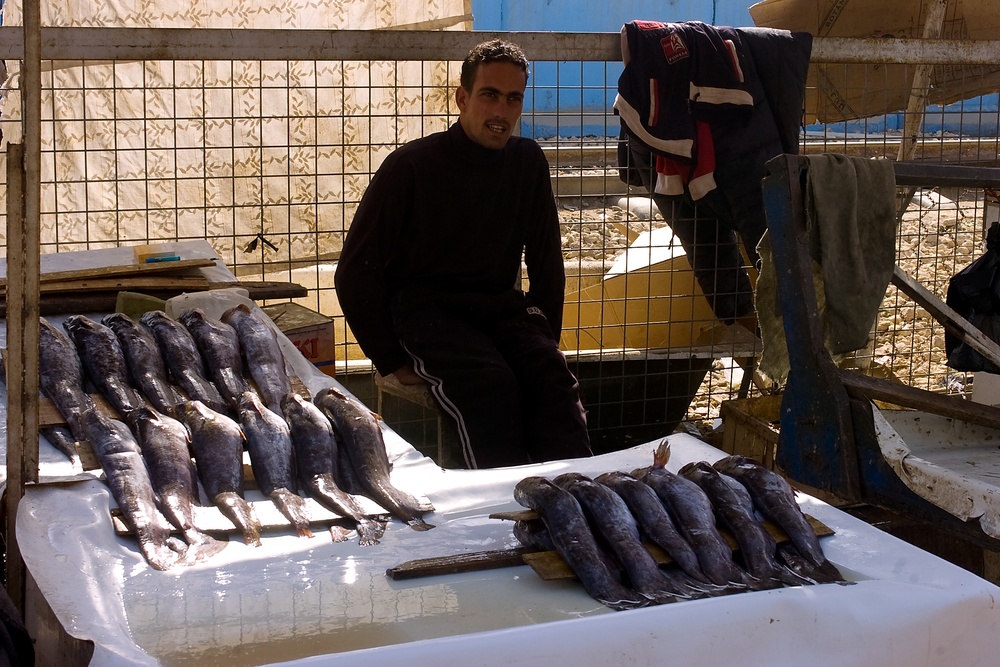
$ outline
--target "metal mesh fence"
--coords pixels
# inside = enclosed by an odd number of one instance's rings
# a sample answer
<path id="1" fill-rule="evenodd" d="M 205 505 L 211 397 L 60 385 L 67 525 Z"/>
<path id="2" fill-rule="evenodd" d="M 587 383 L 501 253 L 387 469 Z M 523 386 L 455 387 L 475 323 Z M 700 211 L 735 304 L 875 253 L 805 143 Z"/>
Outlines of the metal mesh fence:
<path id="1" fill-rule="evenodd" d="M 339 249 L 365 187 L 385 155 L 408 140 L 445 128 L 458 118 L 452 95 L 469 35 L 441 33 L 440 44 L 411 53 L 390 47 L 376 59 L 332 58 L 312 49 L 272 51 L 262 40 L 260 59 L 202 60 L 194 48 L 175 47 L 154 60 L 121 48 L 91 51 L 86 61 L 47 61 L 43 78 L 41 200 L 43 252 L 206 238 L 238 278 L 292 282 L 309 290 L 299 303 L 333 318 L 338 375 L 371 374 L 339 311 L 332 278 Z M 560 212 L 568 280 L 564 346 L 581 380 L 593 429 L 607 434 L 606 447 L 618 447 L 679 422 L 711 430 L 722 400 L 769 391 L 766 385 L 752 382 L 749 361 L 760 350 L 746 331 L 716 321 L 669 229 L 670 214 L 651 206 L 644 192 L 618 178 L 617 121 L 611 110 L 621 66 L 616 59 L 618 33 L 576 36 L 589 47 L 565 56 L 565 42 L 538 34 L 529 41 L 533 62 L 520 133 L 536 137 L 548 156 Z M 921 64 L 859 64 L 814 57 L 809 86 L 818 99 L 851 100 L 859 97 L 882 112 L 863 118 L 806 120 L 801 135 L 801 152 L 995 166 L 998 161 L 996 67 L 960 62 L 930 65 L 965 98 L 911 113 L 897 108 L 900 87 L 908 94 Z M 949 278 L 981 253 L 986 219 L 997 212 L 982 190 L 901 191 L 897 264 L 942 298 Z M 948 370 L 943 358 L 943 328 L 926 312 L 890 287 L 869 347 L 855 363 L 880 368 L 910 384 L 938 391 L 969 393 L 972 377 Z M 21 122 L 16 68 L 4 95 L 4 138 L 17 141 Z M 129 45 L 129 30 L 108 31 L 111 44 Z M 411 36 L 401 31 L 396 41 L 404 46 Z"/>

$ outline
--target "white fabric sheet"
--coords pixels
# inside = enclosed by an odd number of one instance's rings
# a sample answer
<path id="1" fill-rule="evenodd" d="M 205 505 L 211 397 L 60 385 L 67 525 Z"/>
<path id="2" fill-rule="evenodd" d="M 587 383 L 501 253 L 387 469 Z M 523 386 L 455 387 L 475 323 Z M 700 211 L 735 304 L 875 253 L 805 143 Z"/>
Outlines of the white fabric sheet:
<path id="1" fill-rule="evenodd" d="M 543 582 L 526 566 L 405 581 L 389 580 L 384 571 L 407 560 L 514 546 L 510 522 L 487 518 L 491 512 L 518 509 L 512 498 L 513 485 L 524 476 L 575 470 L 590 474 L 648 464 L 655 442 L 590 459 L 490 471 L 443 471 L 392 436 L 389 444 L 397 458 L 394 479 L 401 487 L 427 494 L 438 510 L 426 518 L 437 527 L 421 534 L 393 521 L 379 546 L 361 548 L 355 542 L 332 544 L 327 533 L 308 540 L 287 533 L 265 535 L 260 549 L 233 542 L 208 563 L 162 573 L 147 567 L 132 539 L 114 537 L 108 517 L 109 495 L 99 481 L 30 488 L 19 508 L 18 539 L 28 568 L 65 628 L 74 636 L 93 640 L 97 647 L 92 665 L 176 664 L 429 666 L 448 665 L 567 665 L 654 664 L 703 665 L 917 666 L 992 665 L 1000 647 L 1000 588 L 813 499 L 803 498 L 804 509 L 837 532 L 821 541 L 825 552 L 855 584 L 812 586 L 742 594 L 614 613 L 590 599 L 576 582 Z M 722 453 L 689 436 L 673 434 L 671 470 L 692 459 L 714 460 Z"/>
<path id="2" fill-rule="evenodd" d="M 28 487 L 17 511 L 17 538 L 25 563 L 43 596 L 68 634 L 95 642 L 93 666 L 154 665 L 363 665 L 370 667 L 553 665 L 767 665 L 918 667 L 994 665 L 1000 646 L 1000 588 L 814 499 L 801 497 L 804 509 L 836 532 L 821 541 L 826 554 L 854 584 L 799 587 L 686 602 L 615 613 L 591 599 L 575 581 L 544 582 L 527 566 L 404 581 L 388 579 L 386 569 L 410 560 L 517 546 L 509 522 L 488 518 L 492 512 L 520 509 L 511 496 L 514 485 L 526 475 L 552 476 L 570 470 L 592 475 L 615 469 L 628 471 L 650 463 L 656 442 L 593 458 L 487 471 L 441 470 L 392 431 L 385 432 L 396 485 L 429 498 L 437 510 L 425 518 L 437 527 L 419 533 L 394 520 L 379 545 L 361 548 L 356 541 L 333 543 L 325 531 L 308 540 L 286 531 L 265 534 L 259 549 L 234 541 L 206 563 L 160 572 L 148 567 L 132 538 L 115 536 L 110 519 L 111 496 L 102 482 L 78 471 L 74 481 Z M 672 434 L 672 471 L 691 460 L 715 461 L 723 453 L 692 437 Z M 298 373 L 313 392 L 335 381 L 313 368 L 282 335 L 280 340 Z M 189 297 L 215 317 L 240 295 L 214 294 Z M 63 477 L 57 454 L 44 442 L 42 453 L 42 479 Z"/>

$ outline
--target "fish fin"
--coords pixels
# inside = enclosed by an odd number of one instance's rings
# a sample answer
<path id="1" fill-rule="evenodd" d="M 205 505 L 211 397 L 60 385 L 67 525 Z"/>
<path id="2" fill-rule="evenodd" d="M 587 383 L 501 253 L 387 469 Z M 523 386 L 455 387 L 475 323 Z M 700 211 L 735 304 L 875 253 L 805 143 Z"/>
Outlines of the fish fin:
<path id="1" fill-rule="evenodd" d="M 670 458 L 670 454 L 671 452 L 669 439 L 665 436 L 658 445 L 654 453 L 653 460 L 653 468 L 665 468 Z"/>

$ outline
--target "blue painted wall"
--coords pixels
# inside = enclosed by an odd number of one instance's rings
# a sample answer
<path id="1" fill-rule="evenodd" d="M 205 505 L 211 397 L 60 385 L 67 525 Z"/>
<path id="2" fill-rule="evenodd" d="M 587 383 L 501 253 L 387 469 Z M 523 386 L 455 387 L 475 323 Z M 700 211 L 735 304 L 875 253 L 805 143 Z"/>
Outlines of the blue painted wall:
<path id="1" fill-rule="evenodd" d="M 716 25 L 753 26 L 747 5 L 724 0 L 473 0 L 474 30 L 498 31 L 618 32 L 624 23 L 637 19 L 672 21 L 698 20 Z M 618 121 L 607 115 L 612 107 L 621 67 L 618 63 L 566 63 L 538 62 L 533 64 L 532 79 L 521 125 L 521 134 L 538 138 L 581 136 L 618 136 Z"/>
<path id="2" fill-rule="evenodd" d="M 748 9 L 750 5 L 727 0 L 472 0 L 475 30 L 508 31 L 618 32 L 623 24 L 634 19 L 673 21 L 700 20 L 714 25 L 753 26 Z M 617 63 L 565 63 L 535 62 L 521 129 L 523 135 L 539 138 L 588 136 L 617 136 L 618 122 L 606 116 L 612 107 L 621 65 Z M 1000 131 L 998 119 L 998 94 L 926 110 L 924 127 L 926 132 L 947 132 L 996 136 Z M 835 132 L 877 132 L 902 130 L 903 114 L 891 114 L 882 117 L 829 125 L 825 130 Z M 807 128 L 816 131 L 824 128 L 818 125 Z"/>
<path id="3" fill-rule="evenodd" d="M 717 25 L 746 26 L 753 25 L 747 6 L 732 1 L 708 0 L 473 0 L 474 30 L 592 32 L 617 32 L 624 23 L 636 19 L 671 21 L 699 20 Z"/>

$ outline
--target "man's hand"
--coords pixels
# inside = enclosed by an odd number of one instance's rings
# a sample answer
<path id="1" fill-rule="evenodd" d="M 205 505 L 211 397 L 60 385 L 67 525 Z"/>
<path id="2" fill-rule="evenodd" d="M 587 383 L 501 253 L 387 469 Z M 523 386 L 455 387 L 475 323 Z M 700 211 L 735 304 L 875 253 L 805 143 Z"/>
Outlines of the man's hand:
<path id="1" fill-rule="evenodd" d="M 401 385 L 415 385 L 425 383 L 424 379 L 419 376 L 416 373 L 410 365 L 404 365 L 392 373 L 392 375 Z"/>

